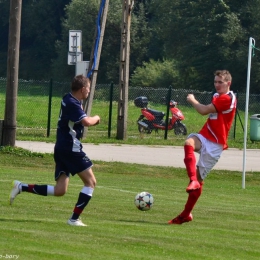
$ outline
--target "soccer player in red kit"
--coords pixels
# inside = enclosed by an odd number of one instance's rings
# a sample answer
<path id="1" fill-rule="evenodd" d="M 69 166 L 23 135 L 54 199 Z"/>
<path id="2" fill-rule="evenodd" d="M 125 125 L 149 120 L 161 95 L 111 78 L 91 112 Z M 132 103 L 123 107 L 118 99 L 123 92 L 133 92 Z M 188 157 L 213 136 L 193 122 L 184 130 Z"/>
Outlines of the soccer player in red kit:
<path id="1" fill-rule="evenodd" d="M 192 221 L 193 217 L 191 213 L 202 192 L 203 181 L 218 161 L 222 153 L 222 151 L 228 148 L 227 142 L 228 134 L 234 118 L 236 110 L 236 98 L 234 93 L 230 89 L 232 78 L 230 72 L 226 70 L 217 70 L 214 74 L 214 84 L 216 92 L 213 96 L 211 103 L 207 105 L 200 104 L 195 98 L 193 94 L 188 94 L 187 100 L 196 110 L 200 115 L 209 115 L 207 121 L 199 132 L 190 134 L 187 138 L 184 145 L 184 155 L 185 153 L 184 161 L 190 182 L 186 190 L 188 194 L 188 199 L 183 211 L 176 217 L 168 222 L 168 224 L 183 224 L 181 223 Z M 196 162 L 195 152 L 199 153 L 199 159 L 197 163 Z"/>

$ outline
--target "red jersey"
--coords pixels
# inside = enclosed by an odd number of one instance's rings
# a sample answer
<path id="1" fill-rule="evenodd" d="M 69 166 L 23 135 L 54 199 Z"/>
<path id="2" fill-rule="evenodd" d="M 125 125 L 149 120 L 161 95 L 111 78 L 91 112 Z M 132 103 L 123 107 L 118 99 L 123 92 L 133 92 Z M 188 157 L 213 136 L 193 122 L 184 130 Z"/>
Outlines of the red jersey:
<path id="1" fill-rule="evenodd" d="M 221 94 L 215 93 L 213 96 L 212 103 L 215 107 L 217 112 L 209 114 L 207 121 L 202 128 L 199 133 L 209 140 L 216 143 L 223 145 L 223 149 L 227 149 L 228 146 L 227 143 L 228 134 L 232 124 L 235 115 L 236 109 L 236 99 L 235 95 L 231 90 L 225 94 Z"/>

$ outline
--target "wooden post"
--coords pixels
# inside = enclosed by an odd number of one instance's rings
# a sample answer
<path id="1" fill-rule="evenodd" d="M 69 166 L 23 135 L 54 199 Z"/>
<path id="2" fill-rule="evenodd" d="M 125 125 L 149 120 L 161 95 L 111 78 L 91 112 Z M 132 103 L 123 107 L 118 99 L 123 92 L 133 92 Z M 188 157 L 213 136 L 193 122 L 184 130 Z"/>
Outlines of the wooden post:
<path id="1" fill-rule="evenodd" d="M 132 11 L 134 0 L 122 0 L 123 10 L 122 18 L 121 39 L 120 63 L 119 80 L 119 89 L 118 111 L 117 124 L 117 139 L 123 140 L 127 138 L 127 125 L 128 103 L 128 97 L 129 75 L 129 71 L 130 37 L 131 15 L 131 9 Z"/>
<path id="2" fill-rule="evenodd" d="M 84 102 L 83 107 L 85 112 L 86 110 L 86 114 L 90 116 L 91 114 L 92 105 L 93 101 L 96 83 L 99 65 L 100 58 L 105 29 L 106 22 L 108 9 L 109 4 L 109 0 L 106 0 L 101 20 L 101 27 L 99 40 L 98 45 L 98 50 L 96 56 L 96 62 L 94 70 L 92 75 L 91 76 L 91 82 L 90 91 L 88 99 Z M 98 35 L 97 29 L 96 28 L 94 39 L 94 41 L 90 58 L 89 68 L 88 69 L 88 73 L 90 72 L 94 63 L 95 48 L 96 42 Z M 83 137 L 85 137 L 87 132 L 87 127 L 85 127 Z M 100 7 L 101 7 L 102 2 L 101 0 Z"/>
<path id="3" fill-rule="evenodd" d="M 9 29 L 8 54 L 7 65 L 7 84 L 6 93 L 5 114 L 3 132 L 3 137 L 2 142 L 4 146 L 15 146 L 16 132 L 16 119 L 17 101 L 18 83 L 19 61 L 20 36 L 21 18 L 22 0 L 10 0 L 10 6 Z"/>

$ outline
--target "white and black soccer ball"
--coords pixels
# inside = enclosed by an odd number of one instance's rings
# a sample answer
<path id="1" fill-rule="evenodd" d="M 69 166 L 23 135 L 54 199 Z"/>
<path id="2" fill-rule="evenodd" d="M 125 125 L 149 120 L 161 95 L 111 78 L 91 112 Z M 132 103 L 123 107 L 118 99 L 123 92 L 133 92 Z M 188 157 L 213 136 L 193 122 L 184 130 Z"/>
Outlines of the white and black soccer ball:
<path id="1" fill-rule="evenodd" d="M 137 208 L 142 211 L 146 211 L 151 209 L 152 205 L 153 207 L 154 200 L 153 195 L 148 192 L 142 192 L 140 193 L 139 193 L 135 196 L 134 203 Z"/>

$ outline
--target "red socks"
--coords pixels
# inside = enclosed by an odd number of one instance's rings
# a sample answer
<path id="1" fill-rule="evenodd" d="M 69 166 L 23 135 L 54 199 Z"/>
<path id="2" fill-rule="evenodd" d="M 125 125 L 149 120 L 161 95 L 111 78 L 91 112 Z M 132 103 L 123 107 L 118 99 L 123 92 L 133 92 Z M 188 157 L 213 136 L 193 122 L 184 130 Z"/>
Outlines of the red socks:
<path id="1" fill-rule="evenodd" d="M 188 198 L 183 211 L 180 215 L 180 216 L 185 218 L 189 216 L 194 207 L 202 192 L 202 188 L 203 182 L 198 183 L 197 179 L 196 160 L 196 158 L 194 152 L 194 148 L 190 145 L 184 145 L 184 149 L 185 155 L 184 161 L 186 168 L 188 176 L 190 179 L 190 181 L 195 181 L 197 182 L 197 186 L 193 188 L 189 186 L 186 190 L 189 193 Z"/>
<path id="2" fill-rule="evenodd" d="M 185 154 L 184 163 L 185 163 L 188 176 L 189 177 L 191 181 L 197 181 L 196 164 L 196 158 L 195 156 L 193 147 L 189 145 L 184 145 L 184 150 Z"/>
<path id="3" fill-rule="evenodd" d="M 193 209 L 202 192 L 203 182 L 200 182 L 200 188 L 192 191 L 190 193 L 189 191 L 188 199 L 185 205 L 185 207 L 183 211 L 180 215 L 183 217 L 185 217 L 189 216 L 189 215 Z"/>

